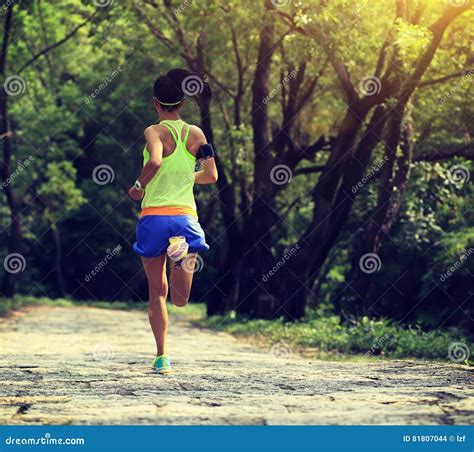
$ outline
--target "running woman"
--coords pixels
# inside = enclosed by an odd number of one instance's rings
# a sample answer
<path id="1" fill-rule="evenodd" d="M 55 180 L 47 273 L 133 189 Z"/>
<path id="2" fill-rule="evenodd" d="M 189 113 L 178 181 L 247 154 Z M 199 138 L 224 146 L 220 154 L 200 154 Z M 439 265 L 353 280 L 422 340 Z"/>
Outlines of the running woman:
<path id="1" fill-rule="evenodd" d="M 149 298 L 148 318 L 156 341 L 157 354 L 152 367 L 159 373 L 171 373 L 171 364 L 166 345 L 168 322 L 166 303 L 168 292 L 168 283 L 166 271 L 167 254 L 173 262 L 170 266 L 170 283 L 171 301 L 175 306 L 182 307 L 186 305 L 189 299 L 197 253 L 209 250 L 204 233 L 198 221 L 193 191 L 194 184 L 210 184 L 216 182 L 218 176 L 214 156 L 199 159 L 200 149 L 209 149 L 205 135 L 199 127 L 187 124 L 180 117 L 180 112 L 186 101 L 186 82 L 198 83 L 202 89 L 200 96 L 211 96 L 209 85 L 196 75 L 182 69 L 173 69 L 165 75 L 158 76 L 154 84 L 154 95 L 153 102 L 160 122 L 145 129 L 146 145 L 143 152 L 143 168 L 138 179 L 128 192 L 131 199 L 135 201 L 141 201 L 142 210 L 136 229 L 136 241 L 133 248 L 140 256 L 148 280 Z M 200 160 L 202 170 L 195 172 L 196 159 Z"/>

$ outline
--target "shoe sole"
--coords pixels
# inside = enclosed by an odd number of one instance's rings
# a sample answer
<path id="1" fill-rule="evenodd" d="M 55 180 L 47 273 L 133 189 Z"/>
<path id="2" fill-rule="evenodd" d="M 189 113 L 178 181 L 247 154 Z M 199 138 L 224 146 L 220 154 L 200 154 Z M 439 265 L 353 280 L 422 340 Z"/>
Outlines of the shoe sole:
<path id="1" fill-rule="evenodd" d="M 166 374 L 173 373 L 173 370 L 171 369 L 160 369 L 154 368 L 155 372 L 161 374 Z"/>

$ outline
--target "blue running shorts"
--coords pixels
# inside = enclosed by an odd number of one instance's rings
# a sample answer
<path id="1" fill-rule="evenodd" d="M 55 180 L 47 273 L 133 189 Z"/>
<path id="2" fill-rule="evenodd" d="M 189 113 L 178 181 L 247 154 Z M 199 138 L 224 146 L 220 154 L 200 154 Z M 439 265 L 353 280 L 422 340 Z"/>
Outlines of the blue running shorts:
<path id="1" fill-rule="evenodd" d="M 138 222 L 136 228 L 136 241 L 133 246 L 134 251 L 141 256 L 146 257 L 157 257 L 165 253 L 169 244 L 169 238 L 175 236 L 184 236 L 189 246 L 189 253 L 196 253 L 206 251 L 210 248 L 205 239 L 205 235 L 197 219 L 189 215 L 147 215 L 141 217 Z"/>

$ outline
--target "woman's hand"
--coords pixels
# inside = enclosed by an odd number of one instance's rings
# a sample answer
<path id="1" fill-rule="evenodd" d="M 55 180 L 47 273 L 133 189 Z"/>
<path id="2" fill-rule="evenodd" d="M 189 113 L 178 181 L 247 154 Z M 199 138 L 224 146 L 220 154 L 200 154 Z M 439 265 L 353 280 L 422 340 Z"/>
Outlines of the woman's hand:
<path id="1" fill-rule="evenodd" d="M 128 195 L 131 199 L 135 201 L 139 201 L 143 198 L 144 194 L 144 190 L 139 190 L 134 186 L 133 186 L 129 189 L 128 194 Z"/>

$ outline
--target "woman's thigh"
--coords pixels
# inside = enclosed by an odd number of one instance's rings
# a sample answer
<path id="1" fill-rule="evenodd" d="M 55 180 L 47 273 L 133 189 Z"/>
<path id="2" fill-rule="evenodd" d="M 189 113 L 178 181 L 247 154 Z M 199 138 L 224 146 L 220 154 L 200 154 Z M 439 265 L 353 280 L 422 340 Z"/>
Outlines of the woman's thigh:
<path id="1" fill-rule="evenodd" d="M 166 296 L 168 287 L 166 272 L 166 255 L 161 255 L 161 256 L 150 258 L 145 257 L 141 257 L 142 263 L 147 277 L 150 295 L 161 296 Z"/>
<path id="2" fill-rule="evenodd" d="M 170 275 L 170 280 L 171 302 L 177 306 L 183 306 L 188 302 L 192 284 L 197 255 L 196 253 L 191 253 L 186 256 L 182 265 L 178 266 L 171 264 Z"/>

